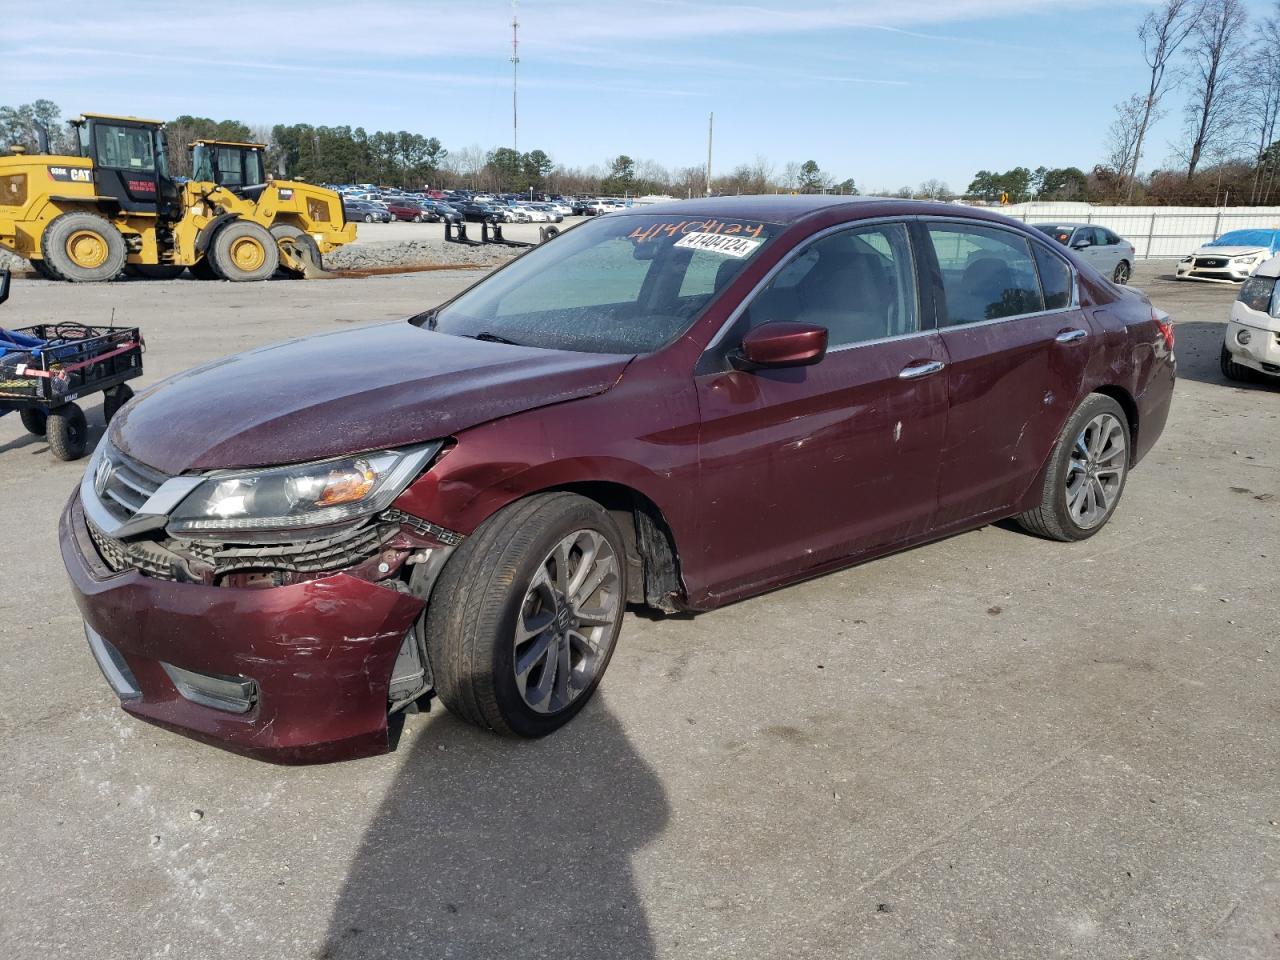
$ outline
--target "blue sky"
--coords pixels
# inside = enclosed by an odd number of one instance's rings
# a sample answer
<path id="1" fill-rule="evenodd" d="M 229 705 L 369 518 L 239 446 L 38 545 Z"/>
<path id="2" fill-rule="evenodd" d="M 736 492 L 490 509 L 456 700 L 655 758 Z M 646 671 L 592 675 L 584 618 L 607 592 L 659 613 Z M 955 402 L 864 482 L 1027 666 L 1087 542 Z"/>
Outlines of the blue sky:
<path id="1" fill-rule="evenodd" d="M 716 112 L 715 171 L 764 155 L 777 165 L 808 159 L 865 189 L 898 187 L 936 176 L 961 190 L 979 168 L 1091 165 L 1102 157 L 1113 105 L 1146 82 L 1135 28 L 1151 4 L 1137 0 L 765 0 L 748 4 L 690 0 L 525 0 L 521 3 L 520 148 L 541 147 L 557 161 L 587 167 L 622 152 L 673 167 L 705 163 L 707 114 Z M 437 136 L 451 149 L 511 144 L 510 0 L 391 0 L 192 4 L 155 0 L 63 0 L 55 5 L 19 4 L 19 25 L 0 36 L 0 102 L 19 103 L 43 96 L 58 102 L 68 116 L 86 110 L 168 118 L 185 113 L 263 124 L 285 121 L 401 129 Z M 1180 101 L 1171 99 L 1143 166 L 1160 166 L 1180 130 Z M 1252 0 L 1255 17 L 1270 12 L 1270 0 Z"/>

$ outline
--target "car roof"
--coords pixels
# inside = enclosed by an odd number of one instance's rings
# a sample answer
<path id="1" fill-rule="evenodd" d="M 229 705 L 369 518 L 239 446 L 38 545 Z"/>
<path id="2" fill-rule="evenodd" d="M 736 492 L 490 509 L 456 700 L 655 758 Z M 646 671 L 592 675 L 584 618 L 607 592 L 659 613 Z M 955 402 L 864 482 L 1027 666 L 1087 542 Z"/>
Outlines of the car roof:
<path id="1" fill-rule="evenodd" d="M 1045 221 L 1027 224 L 1036 228 L 1048 228 L 1055 229 L 1089 227 L 1097 227 L 1101 229 L 1110 229 L 1098 224 L 1092 224 L 1084 222 L 1062 221 Z"/>
<path id="2" fill-rule="evenodd" d="M 831 195 L 746 195 L 681 200 L 630 207 L 615 216 L 657 215 L 725 217 L 766 221 L 785 225 L 795 223 L 812 215 L 836 208 L 846 208 L 852 219 L 886 216 L 916 216 L 927 215 L 968 218 L 1001 222 L 1012 222 L 1007 217 L 985 209 L 923 200 L 911 200 L 892 198 Z"/>

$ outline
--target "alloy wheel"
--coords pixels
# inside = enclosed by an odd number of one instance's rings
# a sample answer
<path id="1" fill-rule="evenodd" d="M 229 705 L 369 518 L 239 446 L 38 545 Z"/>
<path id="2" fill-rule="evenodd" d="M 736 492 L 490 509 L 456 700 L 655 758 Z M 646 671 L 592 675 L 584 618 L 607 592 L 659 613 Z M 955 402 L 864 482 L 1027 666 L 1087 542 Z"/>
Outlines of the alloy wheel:
<path id="1" fill-rule="evenodd" d="M 1110 413 L 1101 413 L 1088 421 L 1077 437 L 1072 449 L 1066 475 L 1065 494 L 1068 511 L 1073 521 L 1083 529 L 1092 529 L 1105 521 L 1118 499 L 1124 480 L 1128 459 L 1124 428 L 1118 419 Z"/>
<path id="2" fill-rule="evenodd" d="M 623 610 L 618 556 L 606 538 L 595 530 L 581 529 L 563 538 L 541 563 L 522 601 L 515 627 L 513 664 L 517 689 L 524 702 L 537 713 L 550 714 L 564 710 L 590 685 L 606 660 Z"/>
<path id="3" fill-rule="evenodd" d="M 1114 278 L 1114 282 L 1119 285 L 1126 285 L 1130 277 L 1131 273 L 1129 265 L 1125 262 L 1121 262 L 1115 269 Z"/>

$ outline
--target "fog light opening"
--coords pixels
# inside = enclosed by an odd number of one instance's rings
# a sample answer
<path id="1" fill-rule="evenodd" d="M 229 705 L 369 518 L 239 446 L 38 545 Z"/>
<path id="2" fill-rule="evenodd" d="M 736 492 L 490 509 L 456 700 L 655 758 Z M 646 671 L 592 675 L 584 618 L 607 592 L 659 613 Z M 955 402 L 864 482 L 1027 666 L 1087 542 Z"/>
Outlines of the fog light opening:
<path id="1" fill-rule="evenodd" d="M 1236 342 L 1242 346 L 1250 344 L 1252 337 L 1250 331 L 1246 329 L 1242 329 L 1236 332 Z"/>
<path id="2" fill-rule="evenodd" d="M 258 700 L 258 692 L 256 681 L 240 676 L 223 676 L 206 674 L 187 670 L 162 661 L 161 665 L 180 694 L 191 702 L 232 713 L 247 713 Z"/>

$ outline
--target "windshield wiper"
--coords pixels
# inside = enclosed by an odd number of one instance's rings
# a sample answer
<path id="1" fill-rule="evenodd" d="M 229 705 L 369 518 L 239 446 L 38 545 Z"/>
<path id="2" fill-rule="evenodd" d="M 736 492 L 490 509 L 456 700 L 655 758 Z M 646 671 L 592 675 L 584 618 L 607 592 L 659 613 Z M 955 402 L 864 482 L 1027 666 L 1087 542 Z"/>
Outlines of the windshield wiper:
<path id="1" fill-rule="evenodd" d="M 471 335 L 465 335 L 472 339 L 508 345 L 522 346 L 524 345 L 510 339 L 490 332 L 486 331 Z"/>

